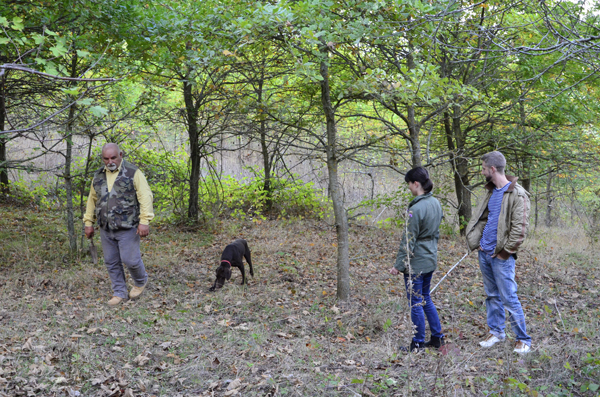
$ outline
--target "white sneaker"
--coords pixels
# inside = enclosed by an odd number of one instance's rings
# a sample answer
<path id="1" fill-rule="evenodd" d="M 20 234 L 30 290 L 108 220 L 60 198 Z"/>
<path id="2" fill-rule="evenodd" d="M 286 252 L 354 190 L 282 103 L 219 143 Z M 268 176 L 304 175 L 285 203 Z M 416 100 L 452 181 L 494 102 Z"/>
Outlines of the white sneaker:
<path id="1" fill-rule="evenodd" d="M 502 341 L 502 340 L 492 334 L 488 334 L 487 338 L 479 343 L 481 347 L 487 348 L 491 347 L 495 344 Z"/>
<path id="2" fill-rule="evenodd" d="M 532 349 L 528 345 L 521 341 L 517 341 L 515 345 L 515 347 L 513 351 L 520 354 L 526 354 Z"/>

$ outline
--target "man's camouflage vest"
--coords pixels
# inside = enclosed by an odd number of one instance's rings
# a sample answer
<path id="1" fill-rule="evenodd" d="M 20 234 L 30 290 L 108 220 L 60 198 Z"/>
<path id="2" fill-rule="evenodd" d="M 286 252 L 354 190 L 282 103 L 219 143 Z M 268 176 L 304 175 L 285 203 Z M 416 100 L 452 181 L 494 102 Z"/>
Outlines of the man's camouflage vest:
<path id="1" fill-rule="evenodd" d="M 110 192 L 108 190 L 106 174 L 107 170 L 103 167 L 95 173 L 93 181 L 93 186 L 98 197 L 96 204 L 95 212 L 98 225 L 105 230 L 130 229 L 136 227 L 139 223 L 139 205 L 134 184 L 134 177 L 137 167 L 125 161 L 122 161 L 121 168 Z"/>

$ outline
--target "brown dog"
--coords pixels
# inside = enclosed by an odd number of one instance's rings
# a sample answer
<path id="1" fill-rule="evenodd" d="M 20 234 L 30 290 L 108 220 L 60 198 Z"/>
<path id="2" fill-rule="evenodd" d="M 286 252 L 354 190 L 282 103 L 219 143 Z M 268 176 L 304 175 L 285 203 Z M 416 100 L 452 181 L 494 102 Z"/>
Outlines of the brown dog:
<path id="1" fill-rule="evenodd" d="M 216 279 L 214 284 L 208 291 L 214 291 L 224 286 L 225 280 L 229 280 L 231 276 L 232 267 L 236 267 L 240 269 L 242 276 L 242 285 L 246 282 L 243 260 L 244 257 L 250 268 L 250 274 L 254 277 L 250 250 L 245 239 L 238 239 L 226 246 L 221 256 L 221 262 L 216 271 Z"/>

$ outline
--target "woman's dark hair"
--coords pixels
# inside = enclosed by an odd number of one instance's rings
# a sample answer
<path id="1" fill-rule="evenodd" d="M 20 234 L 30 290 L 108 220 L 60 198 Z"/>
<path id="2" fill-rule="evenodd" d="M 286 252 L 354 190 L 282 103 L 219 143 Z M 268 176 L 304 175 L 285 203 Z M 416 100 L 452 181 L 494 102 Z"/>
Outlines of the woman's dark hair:
<path id="1" fill-rule="evenodd" d="M 433 188 L 433 184 L 429 177 L 429 173 L 425 168 L 421 167 L 415 167 L 406 173 L 405 178 L 405 182 L 419 182 L 426 193 L 430 193 Z"/>

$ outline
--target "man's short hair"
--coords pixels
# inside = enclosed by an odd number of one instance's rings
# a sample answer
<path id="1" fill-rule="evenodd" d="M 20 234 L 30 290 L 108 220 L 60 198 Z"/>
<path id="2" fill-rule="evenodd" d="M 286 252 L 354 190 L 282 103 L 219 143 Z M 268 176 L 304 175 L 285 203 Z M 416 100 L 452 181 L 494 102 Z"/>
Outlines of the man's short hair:
<path id="1" fill-rule="evenodd" d="M 503 174 L 506 166 L 506 160 L 504 156 L 501 152 L 497 151 L 493 151 L 485 154 L 480 159 L 489 167 L 494 167 L 499 173 Z"/>

